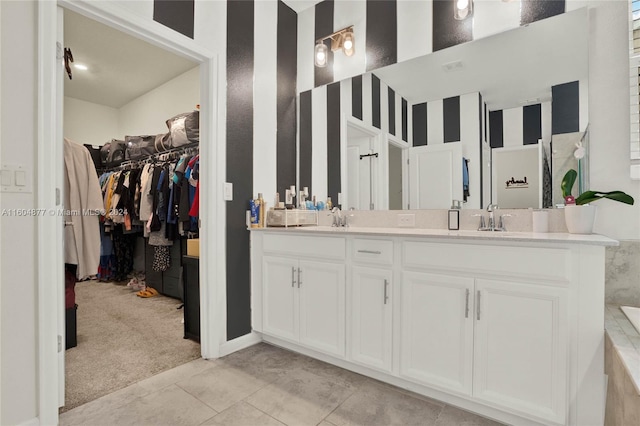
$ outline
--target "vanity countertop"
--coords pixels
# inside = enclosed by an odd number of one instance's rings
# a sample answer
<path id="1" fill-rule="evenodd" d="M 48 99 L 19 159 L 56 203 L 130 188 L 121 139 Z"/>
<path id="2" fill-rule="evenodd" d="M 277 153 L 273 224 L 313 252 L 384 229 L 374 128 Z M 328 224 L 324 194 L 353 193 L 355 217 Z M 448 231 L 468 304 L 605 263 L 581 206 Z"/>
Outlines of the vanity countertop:
<path id="1" fill-rule="evenodd" d="M 524 232 L 497 232 L 466 230 L 459 230 L 455 231 L 442 229 L 404 228 L 358 227 L 304 226 L 306 227 L 281 227 L 251 228 L 250 231 L 267 232 L 284 232 L 294 234 L 337 234 L 383 236 L 391 237 L 395 236 L 412 237 L 459 239 L 481 241 L 527 242 L 556 243 L 562 243 L 605 246 L 617 246 L 619 241 L 597 234 L 542 233 Z"/>

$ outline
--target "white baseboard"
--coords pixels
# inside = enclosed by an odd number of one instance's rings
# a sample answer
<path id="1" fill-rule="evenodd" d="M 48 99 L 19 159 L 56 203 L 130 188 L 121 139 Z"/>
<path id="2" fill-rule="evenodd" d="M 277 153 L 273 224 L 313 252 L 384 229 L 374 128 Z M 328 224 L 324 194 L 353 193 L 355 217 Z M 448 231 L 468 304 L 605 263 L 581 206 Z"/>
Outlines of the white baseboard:
<path id="1" fill-rule="evenodd" d="M 20 424 L 20 426 L 39 426 L 40 424 L 39 418 L 37 417 L 36 417 Z"/>
<path id="2" fill-rule="evenodd" d="M 263 340 L 261 334 L 254 332 L 248 334 L 226 342 L 220 346 L 220 357 L 222 357 L 237 351 L 254 345 L 261 342 Z"/>

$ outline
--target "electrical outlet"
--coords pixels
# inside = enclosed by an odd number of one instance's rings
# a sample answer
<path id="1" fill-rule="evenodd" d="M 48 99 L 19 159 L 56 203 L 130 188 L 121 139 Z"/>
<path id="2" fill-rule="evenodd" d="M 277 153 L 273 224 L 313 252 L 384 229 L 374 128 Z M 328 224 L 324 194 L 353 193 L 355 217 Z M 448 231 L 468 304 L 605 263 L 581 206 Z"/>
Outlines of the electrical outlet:
<path id="1" fill-rule="evenodd" d="M 397 225 L 400 227 L 415 227 L 415 214 L 399 214 L 398 216 L 398 220 Z"/>

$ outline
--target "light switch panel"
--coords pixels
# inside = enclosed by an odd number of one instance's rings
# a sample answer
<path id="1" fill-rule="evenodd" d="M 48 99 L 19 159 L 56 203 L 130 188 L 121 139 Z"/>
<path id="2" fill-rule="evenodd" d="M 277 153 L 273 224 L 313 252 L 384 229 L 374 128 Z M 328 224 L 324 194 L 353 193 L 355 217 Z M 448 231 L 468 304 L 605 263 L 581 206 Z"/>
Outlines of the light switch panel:
<path id="1" fill-rule="evenodd" d="M 26 172 L 23 170 L 19 170 L 15 171 L 15 185 L 18 186 L 22 187 L 26 186 Z"/>
<path id="2" fill-rule="evenodd" d="M 0 192 L 31 193 L 33 190 L 32 180 L 28 174 L 28 170 L 23 165 L 7 164 L 2 164 L 1 169 L 1 179 Z"/>
<path id="3" fill-rule="evenodd" d="M 12 186 L 13 182 L 13 174 L 11 170 L 2 170 L 1 173 L 1 185 L 4 186 Z"/>
<path id="4" fill-rule="evenodd" d="M 227 201 L 232 201 L 233 199 L 233 184 L 229 182 L 225 182 L 224 185 L 224 200 Z"/>

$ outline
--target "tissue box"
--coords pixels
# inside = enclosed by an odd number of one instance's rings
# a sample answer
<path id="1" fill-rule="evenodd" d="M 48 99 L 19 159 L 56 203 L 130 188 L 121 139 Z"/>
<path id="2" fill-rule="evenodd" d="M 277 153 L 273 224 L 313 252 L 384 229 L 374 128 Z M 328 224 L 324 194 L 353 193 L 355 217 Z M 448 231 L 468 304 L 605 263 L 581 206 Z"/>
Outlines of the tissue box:
<path id="1" fill-rule="evenodd" d="M 318 221 L 317 211 L 313 210 L 303 210 L 294 209 L 290 210 L 269 210 L 267 213 L 266 225 L 270 227 L 287 227 L 294 226 L 317 225 Z"/>
<path id="2" fill-rule="evenodd" d="M 188 239 L 187 242 L 187 254 L 188 256 L 199 257 L 199 250 L 200 246 L 199 243 L 199 239 Z"/>

